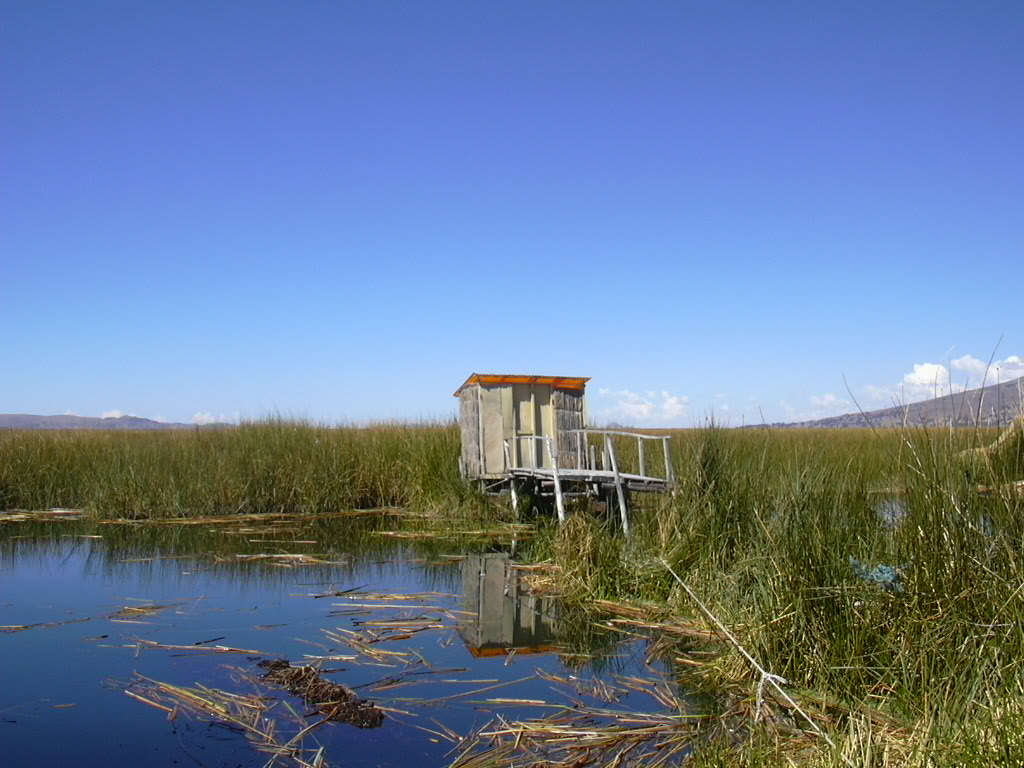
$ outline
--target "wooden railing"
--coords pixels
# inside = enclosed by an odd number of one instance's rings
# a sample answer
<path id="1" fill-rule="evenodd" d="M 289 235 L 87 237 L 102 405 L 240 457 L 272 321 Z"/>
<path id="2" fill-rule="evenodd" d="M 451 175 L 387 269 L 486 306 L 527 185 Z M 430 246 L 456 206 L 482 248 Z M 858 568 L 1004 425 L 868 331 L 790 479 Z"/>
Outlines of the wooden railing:
<path id="1" fill-rule="evenodd" d="M 574 445 L 570 455 L 560 469 L 558 448 L 555 440 L 549 436 L 527 435 L 510 436 L 503 441 L 506 471 L 517 469 L 545 469 L 543 457 L 537 450 L 539 442 L 547 452 L 550 463 L 557 512 L 560 523 L 565 521 L 565 511 L 560 474 L 565 471 L 581 470 L 599 472 L 610 470 L 616 492 L 624 531 L 629 534 L 629 524 L 627 512 L 626 489 L 613 437 L 635 438 L 640 477 L 662 480 L 669 486 L 675 484 L 669 436 L 653 435 L 613 430 L 578 429 L 566 431 L 562 434 L 573 436 Z M 648 474 L 648 456 L 645 446 L 651 441 L 660 441 L 664 465 L 664 478 Z M 514 461 L 513 457 L 521 458 L 524 452 L 519 441 L 531 441 L 532 466 L 526 467 L 519 461 Z M 518 496 L 516 482 L 512 477 L 510 485 L 513 506 L 518 508 Z M 602 447 L 601 460 L 598 463 L 597 446 L 599 441 Z"/>
<path id="2" fill-rule="evenodd" d="M 645 477 L 656 477 L 648 474 L 648 457 L 645 447 L 648 441 L 660 441 L 664 465 L 664 476 L 657 479 L 664 479 L 668 485 L 673 485 L 675 481 L 672 462 L 670 436 L 664 435 L 652 435 L 617 430 L 579 429 L 565 432 L 575 436 L 574 455 L 576 466 L 589 469 L 610 469 L 618 474 L 618 462 L 613 437 L 635 438 L 638 462 L 638 474 Z M 603 440 L 602 455 L 599 463 L 595 443 L 590 440 L 591 436 L 600 436 Z"/>

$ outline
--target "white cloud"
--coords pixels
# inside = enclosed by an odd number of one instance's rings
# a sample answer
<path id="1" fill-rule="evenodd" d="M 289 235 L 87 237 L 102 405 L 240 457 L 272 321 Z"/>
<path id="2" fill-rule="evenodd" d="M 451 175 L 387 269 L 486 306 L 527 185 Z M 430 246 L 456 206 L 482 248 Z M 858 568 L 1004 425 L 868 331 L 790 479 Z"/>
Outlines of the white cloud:
<path id="1" fill-rule="evenodd" d="M 913 370 L 905 374 L 895 387 L 869 385 L 864 389 L 872 400 L 906 404 L 960 392 L 1024 376 L 1024 358 L 1014 355 L 990 364 L 969 354 L 950 361 L 948 367 L 941 363 L 926 363 L 914 364 Z"/>
<path id="2" fill-rule="evenodd" d="M 810 401 L 812 411 L 815 415 L 812 418 L 823 418 L 831 416 L 840 415 L 849 412 L 852 407 L 850 402 L 831 393 L 825 393 L 827 394 L 811 396 Z"/>
<path id="3" fill-rule="evenodd" d="M 211 412 L 198 412 L 193 415 L 192 419 L 192 423 L 198 425 L 217 424 L 238 423 L 241 418 L 240 412 L 236 411 L 232 417 L 224 413 L 214 414 Z"/>
<path id="4" fill-rule="evenodd" d="M 127 416 L 131 416 L 133 417 L 137 415 L 133 413 L 126 413 L 118 409 L 102 412 L 102 418 L 121 418 Z"/>
<path id="5" fill-rule="evenodd" d="M 79 416 L 80 414 L 70 409 L 69 409 L 65 411 L 63 415 L 68 416 Z"/>
<path id="6" fill-rule="evenodd" d="M 666 390 L 658 391 L 651 390 L 641 393 L 626 389 L 614 390 L 603 388 L 597 391 L 601 397 L 615 400 L 613 404 L 599 410 L 600 415 L 605 422 L 623 422 L 629 425 L 669 426 L 674 423 L 678 424 L 687 413 L 690 400 L 687 396 L 675 395 Z"/>
<path id="7" fill-rule="evenodd" d="M 672 395 L 666 391 L 661 392 L 662 398 L 661 411 L 669 420 L 677 420 L 684 416 L 687 410 L 688 398 L 684 396 L 678 396 Z"/>
<path id="8" fill-rule="evenodd" d="M 905 399 L 910 402 L 922 400 L 947 394 L 953 391 L 955 386 L 950 377 L 949 371 L 944 365 L 935 363 L 914 364 L 912 371 L 904 375 L 901 384 L 901 391 Z"/>
<path id="9" fill-rule="evenodd" d="M 951 367 L 956 370 L 967 373 L 969 376 L 984 377 L 987 367 L 986 363 L 970 355 L 965 355 L 962 357 L 951 361 Z"/>
<path id="10" fill-rule="evenodd" d="M 967 388 L 974 388 L 986 384 L 992 384 L 1017 378 L 1024 376 L 1024 358 L 1014 355 L 1009 356 L 1003 360 L 993 361 L 991 365 L 970 355 L 966 355 L 958 359 L 951 361 L 952 368 L 968 375 Z"/>
<path id="11" fill-rule="evenodd" d="M 811 421 L 849 413 L 854 408 L 850 402 L 832 393 L 821 394 L 808 397 L 806 405 L 800 406 L 794 406 L 785 401 L 780 401 L 779 405 L 784 413 L 786 420 L 790 422 L 805 421 Z"/>
<path id="12" fill-rule="evenodd" d="M 867 385 L 864 389 L 870 399 L 877 401 L 885 401 L 889 399 L 892 394 L 890 390 L 876 385 Z"/>

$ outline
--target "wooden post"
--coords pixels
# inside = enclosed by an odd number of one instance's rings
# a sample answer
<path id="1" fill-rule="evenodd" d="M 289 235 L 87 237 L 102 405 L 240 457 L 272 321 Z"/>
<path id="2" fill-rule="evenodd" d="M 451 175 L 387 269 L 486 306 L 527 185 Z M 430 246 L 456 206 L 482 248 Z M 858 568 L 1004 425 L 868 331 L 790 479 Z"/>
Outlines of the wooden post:
<path id="1" fill-rule="evenodd" d="M 610 435 L 605 435 L 605 450 L 610 460 L 620 508 L 620 516 L 624 534 L 628 537 L 630 534 L 630 530 L 627 510 L 625 496 L 614 450 Z"/>
<path id="2" fill-rule="evenodd" d="M 483 475 L 487 474 L 486 459 L 486 453 L 484 439 L 483 416 L 482 393 L 482 387 L 478 385 L 476 388 L 477 400 L 477 410 L 478 456 L 478 474 Z"/>
<path id="3" fill-rule="evenodd" d="M 670 437 L 667 436 L 663 438 L 663 446 L 666 471 L 666 480 L 668 485 L 674 485 L 674 470 L 672 464 L 670 446 Z"/>
<path id="4" fill-rule="evenodd" d="M 645 451 L 644 444 L 645 442 L 643 438 L 638 436 L 638 445 L 639 467 L 639 474 L 642 476 L 646 476 L 645 461 Z"/>
<path id="5" fill-rule="evenodd" d="M 552 438 L 545 438 L 552 463 L 552 473 L 556 503 L 556 508 L 560 524 L 565 523 L 565 510 L 558 470 L 557 452 L 554 447 Z"/>
<path id="6" fill-rule="evenodd" d="M 538 435 L 537 424 L 537 419 L 535 398 L 536 386 L 530 385 L 530 435 Z M 539 468 L 543 466 L 543 452 L 540 446 L 536 445 L 536 441 L 531 440 L 529 443 L 531 447 L 531 458 L 530 467 L 535 468 Z"/>

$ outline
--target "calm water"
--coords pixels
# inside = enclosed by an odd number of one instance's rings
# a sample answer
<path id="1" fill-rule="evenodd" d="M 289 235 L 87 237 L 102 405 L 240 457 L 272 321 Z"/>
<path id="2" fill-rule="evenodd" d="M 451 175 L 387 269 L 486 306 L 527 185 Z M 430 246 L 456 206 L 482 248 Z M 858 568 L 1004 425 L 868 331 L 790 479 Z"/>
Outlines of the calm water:
<path id="1" fill-rule="evenodd" d="M 175 717 L 126 695 L 125 690 L 142 677 L 178 686 L 202 685 L 239 694 L 258 694 L 287 702 L 302 715 L 313 709 L 277 688 L 255 682 L 260 658 L 286 658 L 296 665 L 321 655 L 326 678 L 356 688 L 359 694 L 390 709 L 382 728 L 366 729 L 335 723 L 316 729 L 303 746 L 323 745 L 328 764 L 350 766 L 448 765 L 460 748 L 453 734 L 466 735 L 500 715 L 509 718 L 542 717 L 575 700 L 588 701 L 589 680 L 615 681 L 618 675 L 652 678 L 659 672 L 646 664 L 644 641 L 624 642 L 567 621 L 552 602 L 527 596 L 506 547 L 492 544 L 465 551 L 438 541 L 412 545 L 351 521 L 257 528 L 193 526 L 142 527 L 104 526 L 81 522 L 1 524 L 0 533 L 0 766 L 263 766 L 269 757 L 222 723 L 180 712 Z M 613 706 L 647 712 L 663 706 L 644 693 L 620 691 Z M 285 741 L 302 727 L 283 717 L 278 724 Z M 327 563 L 301 564 L 293 557 L 266 558 L 266 554 L 314 556 Z M 217 645 L 243 649 L 248 653 L 213 653 L 200 649 Z M 571 684 L 550 681 L 550 677 L 575 678 Z M 147 642 L 188 648 L 147 647 Z"/>

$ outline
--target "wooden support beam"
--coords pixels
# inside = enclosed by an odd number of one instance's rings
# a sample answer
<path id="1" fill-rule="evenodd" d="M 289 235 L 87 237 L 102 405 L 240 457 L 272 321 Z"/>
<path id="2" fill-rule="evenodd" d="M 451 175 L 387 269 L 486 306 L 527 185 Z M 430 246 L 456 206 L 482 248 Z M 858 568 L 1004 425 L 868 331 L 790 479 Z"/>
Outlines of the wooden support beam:
<path id="1" fill-rule="evenodd" d="M 565 511 L 564 502 L 559 475 L 557 456 L 557 450 L 554 446 L 554 440 L 547 437 L 546 441 L 551 459 L 552 465 L 552 475 L 554 487 L 556 504 L 556 508 L 560 524 L 565 523 Z"/>
<path id="2" fill-rule="evenodd" d="M 613 444 L 612 444 L 610 435 L 605 434 L 605 450 L 610 460 L 620 509 L 620 516 L 624 535 L 629 536 L 630 530 L 626 500 L 622 482 L 618 467 Z"/>

